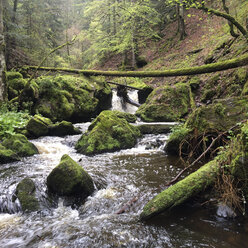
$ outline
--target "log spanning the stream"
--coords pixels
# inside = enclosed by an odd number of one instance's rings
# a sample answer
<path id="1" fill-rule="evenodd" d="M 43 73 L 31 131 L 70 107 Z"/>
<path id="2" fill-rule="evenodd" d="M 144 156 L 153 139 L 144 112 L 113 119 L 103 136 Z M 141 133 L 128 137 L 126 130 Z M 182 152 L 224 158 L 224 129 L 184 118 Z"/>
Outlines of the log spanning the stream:
<path id="1" fill-rule="evenodd" d="M 84 70 L 65 68 L 46 67 L 28 66 L 23 67 L 24 70 L 39 70 L 55 72 L 63 72 L 68 73 L 81 74 L 85 76 L 97 76 L 120 77 L 163 77 L 184 76 L 201 74 L 210 73 L 231 69 L 248 65 L 248 53 L 247 53 L 237 58 L 214 63 L 200 66 L 183 68 L 179 69 L 174 69 L 162 71 L 106 71 L 88 70 Z"/>

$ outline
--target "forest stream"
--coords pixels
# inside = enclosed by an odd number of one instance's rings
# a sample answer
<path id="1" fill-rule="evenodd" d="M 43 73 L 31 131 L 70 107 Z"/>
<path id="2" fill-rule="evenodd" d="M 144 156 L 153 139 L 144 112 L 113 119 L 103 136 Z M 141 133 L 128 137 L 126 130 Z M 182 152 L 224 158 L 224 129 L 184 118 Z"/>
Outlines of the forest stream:
<path id="1" fill-rule="evenodd" d="M 167 142 L 168 135 L 164 134 L 157 135 L 146 135 L 142 137 L 134 148 L 111 153 L 107 153 L 89 157 L 76 153 L 74 145 L 81 135 L 67 136 L 63 138 L 57 137 L 43 137 L 32 141 L 39 150 L 40 154 L 24 159 L 20 162 L 1 165 L 0 172 L 1 204 L 13 193 L 18 183 L 25 177 L 30 177 L 35 181 L 40 195 L 44 203 L 41 212 L 25 213 L 0 213 L 0 247 L 6 248 L 29 247 L 140 247 L 187 247 L 242 248 L 247 247 L 248 239 L 247 235 L 248 224 L 243 218 L 242 222 L 238 219 L 228 220 L 217 215 L 216 209 L 207 209 L 203 207 L 185 205 L 168 216 L 160 216 L 148 222 L 139 222 L 139 216 L 144 205 L 155 195 L 164 189 L 166 183 L 170 181 L 183 168 L 176 158 L 167 156 L 163 150 L 163 145 L 158 147 L 151 145 L 159 141 Z M 46 178 L 51 171 L 59 162 L 63 154 L 68 154 L 84 168 L 92 177 L 95 183 L 96 191 L 80 206 L 69 206 L 68 199 L 62 198 L 58 199 L 58 203 L 50 203 L 46 201 Z M 121 109 L 132 113 L 135 112 L 135 107 L 123 105 L 114 93 L 113 102 L 113 109 Z M 74 124 L 85 132 L 90 123 Z M 123 214 L 116 213 L 131 201 Z"/>

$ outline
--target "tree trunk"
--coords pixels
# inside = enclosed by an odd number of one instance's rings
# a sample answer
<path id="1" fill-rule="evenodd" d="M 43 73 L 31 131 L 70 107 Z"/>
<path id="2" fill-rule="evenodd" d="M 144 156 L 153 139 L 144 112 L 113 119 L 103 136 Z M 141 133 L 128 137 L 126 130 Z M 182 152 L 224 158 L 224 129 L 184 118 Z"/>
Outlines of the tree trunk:
<path id="1" fill-rule="evenodd" d="M 201 7 L 196 7 L 199 9 L 205 11 L 205 12 L 210 13 L 223 18 L 229 21 L 240 31 L 247 40 L 248 42 L 248 33 L 245 27 L 237 21 L 234 17 L 229 14 L 221 12 L 217 10 L 211 9 L 204 6 L 199 6 Z"/>
<path id="2" fill-rule="evenodd" d="M 190 198 L 203 191 L 208 187 L 213 184 L 217 177 L 219 173 L 219 164 L 214 160 L 199 168 L 200 169 L 193 173 L 188 176 L 174 185 L 168 188 L 156 196 L 150 201 L 146 204 L 140 216 L 141 220 L 146 220 L 152 217 L 181 204 Z"/>
<path id="3" fill-rule="evenodd" d="M 211 73 L 224 70 L 231 69 L 243 66 L 248 65 L 248 53 L 237 58 L 220 62 L 200 66 L 178 69 L 174 69 L 162 71 L 108 71 L 86 70 L 73 69 L 67 68 L 62 68 L 46 67 L 28 66 L 22 68 L 25 70 L 41 70 L 54 72 L 54 71 L 58 72 L 58 71 L 77 74 L 82 74 L 86 76 L 102 76 L 125 77 L 163 77 L 184 76 Z"/>
<path id="4" fill-rule="evenodd" d="M 5 59 L 4 52 L 5 54 L 4 48 L 5 50 L 4 34 L 3 17 L 3 0 L 0 0 L 0 101 L 4 100 L 4 96 L 5 82 Z"/>
<path id="5" fill-rule="evenodd" d="M 184 13 L 185 9 L 184 5 L 183 5 L 179 7 L 179 14 L 180 30 L 180 40 L 183 40 L 187 35 L 185 30 L 185 26 Z"/>

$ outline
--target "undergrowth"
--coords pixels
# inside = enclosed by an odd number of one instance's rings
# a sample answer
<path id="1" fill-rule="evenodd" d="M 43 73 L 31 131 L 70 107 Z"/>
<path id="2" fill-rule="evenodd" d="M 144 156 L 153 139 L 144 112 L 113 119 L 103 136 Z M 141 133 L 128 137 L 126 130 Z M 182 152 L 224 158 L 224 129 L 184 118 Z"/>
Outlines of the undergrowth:
<path id="1" fill-rule="evenodd" d="M 30 118 L 30 116 L 27 112 L 19 111 L 17 105 L 13 105 L 3 104 L 0 107 L 0 139 L 9 135 L 15 134 L 17 129 L 20 129 L 25 127 L 27 123 Z"/>

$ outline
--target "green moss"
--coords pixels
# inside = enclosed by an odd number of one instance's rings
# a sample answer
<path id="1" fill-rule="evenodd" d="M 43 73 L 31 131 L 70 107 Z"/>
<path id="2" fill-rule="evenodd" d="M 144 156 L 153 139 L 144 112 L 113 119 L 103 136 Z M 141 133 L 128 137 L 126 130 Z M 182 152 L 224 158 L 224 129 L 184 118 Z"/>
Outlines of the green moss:
<path id="1" fill-rule="evenodd" d="M 179 83 L 171 87 L 170 86 L 160 87 L 154 90 L 149 96 L 145 104 L 140 107 L 136 113 L 137 117 L 138 116 L 144 121 L 152 122 L 157 121 L 177 121 L 183 116 L 188 113 L 189 108 L 191 107 L 190 98 L 190 87 L 186 84 Z"/>
<path id="2" fill-rule="evenodd" d="M 29 212 L 34 211 L 38 211 L 39 209 L 39 202 L 35 195 L 35 192 L 36 188 L 34 182 L 29 178 L 25 178 L 18 184 L 16 190 L 16 194 L 21 204 L 22 208 L 23 211 L 27 211 Z"/>
<path id="3" fill-rule="evenodd" d="M 174 185 L 168 188 L 156 196 L 150 201 L 146 204 L 140 216 L 142 220 L 148 219 L 155 215 L 179 205 L 187 200 L 191 197 L 206 189 L 210 185 L 214 182 L 217 177 L 219 168 L 218 163 L 214 160 L 199 168 L 200 169 L 193 173 L 188 176 Z"/>
<path id="4" fill-rule="evenodd" d="M 131 123 L 135 123 L 137 119 L 137 117 L 135 115 L 128 113 L 117 111 L 112 111 L 118 118 L 122 118 L 126 119 L 127 122 Z"/>
<path id="5" fill-rule="evenodd" d="M 187 128 L 185 124 L 181 124 L 177 126 L 176 126 L 172 129 L 172 133 L 169 138 L 167 142 L 165 147 L 165 151 L 169 154 L 175 155 L 179 155 L 179 149 L 180 145 L 183 140 L 187 140 L 188 137 L 190 137 L 191 129 Z M 184 151 L 184 147 L 181 147 L 182 151 Z"/>
<path id="6" fill-rule="evenodd" d="M 50 119 L 43 117 L 39 115 L 36 115 L 32 118 L 31 118 L 27 124 L 26 128 L 27 130 L 32 136 L 37 137 L 44 136 L 48 134 L 49 130 L 49 126 L 53 124 L 52 123 Z"/>
<path id="7" fill-rule="evenodd" d="M 186 122 L 186 127 L 190 129 L 197 129 L 200 136 L 201 132 L 214 132 L 219 131 L 219 132 L 228 130 L 231 127 L 240 121 L 245 120 L 248 116 L 247 112 L 248 110 L 247 97 L 233 97 L 235 98 L 224 99 L 216 101 L 215 103 L 197 108 L 193 113 L 189 115 L 188 119 Z"/>
<path id="8" fill-rule="evenodd" d="M 8 149 L 1 144 L 0 145 L 0 164 L 9 163 L 17 161 L 21 160 L 20 159 L 15 152 L 9 149 Z"/>
<path id="9" fill-rule="evenodd" d="M 242 91 L 241 95 L 248 95 L 248 79 L 244 86 Z"/>
<path id="10" fill-rule="evenodd" d="M 173 131 L 166 145 L 165 150 L 168 154 L 178 155 L 179 153 L 181 142 L 185 140 L 189 141 L 193 136 L 195 141 L 196 140 L 203 135 L 211 135 L 215 136 L 216 133 L 226 131 L 237 123 L 247 118 L 248 118 L 248 97 L 236 97 L 232 98 L 219 100 L 213 103 L 206 106 L 202 106 L 196 109 L 189 115 L 187 120 L 185 124 L 180 126 Z M 190 152 L 186 146 L 186 142 L 185 145 L 181 147 L 182 152 L 186 154 Z"/>
<path id="11" fill-rule="evenodd" d="M 36 147 L 30 142 L 27 139 L 24 135 L 20 134 L 14 134 L 3 140 L 2 145 L 8 149 L 9 149 L 15 152 L 18 156 L 23 157 L 27 156 L 31 156 L 35 154 L 38 154 L 38 151 Z"/>
<path id="12" fill-rule="evenodd" d="M 50 126 L 49 127 L 49 135 L 55 136 L 59 136 L 72 135 L 79 134 L 81 133 L 80 130 L 79 130 L 75 128 L 74 127 L 71 122 L 64 121 L 57 123 Z"/>
<path id="13" fill-rule="evenodd" d="M 208 89 L 206 90 L 205 90 L 201 98 L 201 101 L 204 103 L 208 103 L 206 102 L 211 101 L 216 94 L 216 90 L 214 89 Z"/>
<path id="14" fill-rule="evenodd" d="M 198 89 L 199 89 L 201 81 L 199 77 L 197 76 L 195 76 L 189 80 L 188 84 L 189 84 L 192 91 L 194 92 Z"/>
<path id="15" fill-rule="evenodd" d="M 130 125 L 125 118 L 118 118 L 119 112 L 115 111 L 103 111 L 93 122 L 89 128 L 87 133 L 82 136 L 79 140 L 76 145 L 76 149 L 81 153 L 89 155 L 99 153 L 110 151 L 114 151 L 116 150 L 129 148 L 133 147 L 136 143 L 137 139 L 140 135 L 140 132 L 138 128 Z"/>
<path id="16" fill-rule="evenodd" d="M 7 73 L 6 71 L 6 76 L 7 82 L 9 80 L 18 79 L 22 79 L 23 77 L 21 73 L 13 71 L 8 71 Z"/>
<path id="17" fill-rule="evenodd" d="M 59 195 L 80 195 L 81 197 L 85 197 L 93 193 L 94 189 L 93 181 L 86 171 L 79 165 L 67 155 L 65 153 L 62 157 L 59 165 L 52 170 L 47 179 L 47 185 L 49 190 Z"/>

